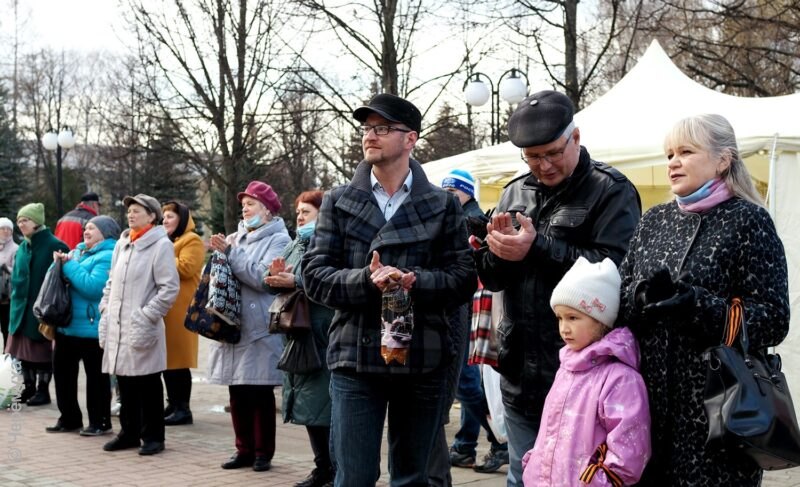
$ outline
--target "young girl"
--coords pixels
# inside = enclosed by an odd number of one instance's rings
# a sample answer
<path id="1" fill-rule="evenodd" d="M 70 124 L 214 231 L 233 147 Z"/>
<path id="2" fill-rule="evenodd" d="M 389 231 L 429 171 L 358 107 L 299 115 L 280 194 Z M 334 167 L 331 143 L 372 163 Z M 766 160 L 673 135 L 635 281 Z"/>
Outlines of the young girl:
<path id="1" fill-rule="evenodd" d="M 637 483 L 650 456 L 650 417 L 646 390 L 639 371 L 639 350 L 632 333 L 626 328 L 612 329 L 619 307 L 620 276 L 614 263 L 609 258 L 594 265 L 581 256 L 555 288 L 550 303 L 559 321 L 559 332 L 566 344 L 560 351 L 560 367 L 545 402 L 538 436 L 533 449 L 527 452 L 522 460 L 524 486 L 621 486 Z"/>

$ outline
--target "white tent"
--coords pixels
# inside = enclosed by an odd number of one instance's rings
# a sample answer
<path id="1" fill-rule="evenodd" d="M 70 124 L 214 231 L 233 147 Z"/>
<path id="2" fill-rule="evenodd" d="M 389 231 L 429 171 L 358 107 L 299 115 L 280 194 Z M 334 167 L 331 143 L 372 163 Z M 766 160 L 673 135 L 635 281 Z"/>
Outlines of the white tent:
<path id="1" fill-rule="evenodd" d="M 637 185 L 646 207 L 670 198 L 666 174 L 666 159 L 662 149 L 663 138 L 676 121 L 687 116 L 703 113 L 717 113 L 726 117 L 735 129 L 740 149 L 754 178 L 761 189 L 767 189 L 769 207 L 784 245 L 788 259 L 792 322 L 789 338 L 779 347 L 795 396 L 800 397 L 800 300 L 800 192 L 793 188 L 800 180 L 800 94 L 767 98 L 745 98 L 726 95 L 699 85 L 684 74 L 675 66 L 657 42 L 653 42 L 635 67 L 609 91 L 575 116 L 581 135 L 581 142 L 595 159 L 609 163 L 624 172 Z M 481 182 L 482 206 L 491 207 L 495 203 L 501 186 L 517 173 L 526 170 L 518 149 L 509 142 L 427 163 L 423 166 L 430 180 L 436 184 L 452 168 L 468 169 Z"/>

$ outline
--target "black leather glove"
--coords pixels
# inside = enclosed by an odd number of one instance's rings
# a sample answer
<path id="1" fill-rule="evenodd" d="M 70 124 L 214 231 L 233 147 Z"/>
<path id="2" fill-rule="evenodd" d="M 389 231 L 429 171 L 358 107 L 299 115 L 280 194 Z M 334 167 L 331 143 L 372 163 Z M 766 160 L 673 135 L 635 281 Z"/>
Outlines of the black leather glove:
<path id="1" fill-rule="evenodd" d="M 686 314 L 692 312 L 696 298 L 696 288 L 692 285 L 693 277 L 689 271 L 681 274 L 677 280 L 672 283 L 674 290 L 672 295 L 664 299 L 646 304 L 643 308 L 643 312 L 648 315 L 655 317 L 673 316 Z"/>
<path id="2" fill-rule="evenodd" d="M 641 311 L 647 306 L 667 299 L 675 294 L 675 287 L 668 269 L 662 268 L 655 272 L 647 279 L 639 283 L 635 289 L 634 294 L 634 298 L 637 311 Z"/>

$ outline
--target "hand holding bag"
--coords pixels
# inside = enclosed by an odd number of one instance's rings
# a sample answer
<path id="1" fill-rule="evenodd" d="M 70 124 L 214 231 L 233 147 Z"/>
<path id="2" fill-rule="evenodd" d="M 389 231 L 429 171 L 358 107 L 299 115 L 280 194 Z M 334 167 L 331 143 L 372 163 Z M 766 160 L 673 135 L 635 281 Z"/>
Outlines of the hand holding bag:
<path id="1" fill-rule="evenodd" d="M 71 298 L 66 280 L 63 276 L 62 268 L 63 262 L 59 258 L 53 264 L 47 272 L 44 279 L 38 295 L 33 305 L 33 314 L 40 322 L 53 327 L 65 327 L 69 325 L 72 317 Z"/>
<path id="2" fill-rule="evenodd" d="M 742 304 L 739 298 L 734 298 L 730 307 L 728 320 L 721 345 L 709 349 L 702 355 L 707 364 L 704 404 L 709 423 L 709 432 L 706 444 L 709 448 L 731 449 L 740 451 L 752 458 L 762 469 L 771 470 L 790 468 L 800 465 L 800 434 L 793 404 L 785 377 L 781 370 L 780 356 L 763 351 L 751 355 Z M 738 348 L 734 343 L 738 334 Z"/>
<path id="3" fill-rule="evenodd" d="M 297 330 L 309 330 L 311 326 L 310 321 L 308 301 L 302 288 L 286 293 L 282 293 L 276 296 L 269 308 L 270 316 L 270 321 L 268 329 L 270 333 L 286 333 Z"/>
<path id="4" fill-rule="evenodd" d="M 193 332 L 213 340 L 234 344 L 239 343 L 241 336 L 241 330 L 239 325 L 231 324 L 216 314 L 210 313 L 207 306 L 210 279 L 211 259 L 206 264 L 203 271 L 200 282 L 188 310 L 184 323 L 185 328 Z"/>

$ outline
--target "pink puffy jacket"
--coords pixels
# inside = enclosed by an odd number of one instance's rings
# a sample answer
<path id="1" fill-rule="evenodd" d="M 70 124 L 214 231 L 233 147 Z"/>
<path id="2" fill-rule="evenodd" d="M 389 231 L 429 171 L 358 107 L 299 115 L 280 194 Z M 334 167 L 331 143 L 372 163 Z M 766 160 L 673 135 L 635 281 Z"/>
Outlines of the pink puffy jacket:
<path id="1" fill-rule="evenodd" d="M 572 351 L 565 346 L 560 351 L 561 364 L 552 387 L 546 398 L 538 436 L 533 449 L 527 452 L 522 460 L 524 485 L 528 487 L 537 486 L 617 486 L 633 484 L 638 481 L 651 454 L 649 405 L 645 385 L 638 371 L 639 361 L 638 345 L 628 328 L 616 328 L 598 341 L 579 351 Z"/>

